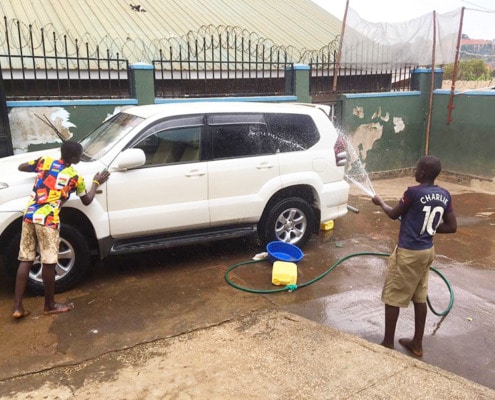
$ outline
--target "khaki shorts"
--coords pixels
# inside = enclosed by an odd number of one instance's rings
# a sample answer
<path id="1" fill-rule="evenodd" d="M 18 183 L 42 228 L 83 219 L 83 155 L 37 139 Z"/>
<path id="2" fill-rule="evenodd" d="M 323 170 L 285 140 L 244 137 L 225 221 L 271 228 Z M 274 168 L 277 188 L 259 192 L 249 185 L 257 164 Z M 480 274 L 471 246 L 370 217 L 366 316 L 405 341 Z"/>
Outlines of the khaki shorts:
<path id="1" fill-rule="evenodd" d="M 33 223 L 23 222 L 22 225 L 20 247 L 18 259 L 20 261 L 35 261 L 37 250 L 39 247 L 40 259 L 41 263 L 46 264 L 55 264 L 58 262 L 59 244 L 59 230 Z"/>
<path id="2" fill-rule="evenodd" d="M 428 286 L 429 268 L 433 261 L 435 253 L 434 248 L 423 250 L 410 250 L 396 247 L 390 256 L 389 259 L 385 282 L 382 293 L 382 300 L 385 304 L 398 307 L 407 307 L 411 301 L 418 303 L 426 303 L 427 299 Z"/>

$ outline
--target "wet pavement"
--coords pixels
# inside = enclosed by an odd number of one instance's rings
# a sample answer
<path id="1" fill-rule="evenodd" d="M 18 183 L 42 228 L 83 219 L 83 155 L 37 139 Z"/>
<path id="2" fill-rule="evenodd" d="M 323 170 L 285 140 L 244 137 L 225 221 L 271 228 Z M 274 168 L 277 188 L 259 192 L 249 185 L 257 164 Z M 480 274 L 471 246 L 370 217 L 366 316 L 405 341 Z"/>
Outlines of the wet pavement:
<path id="1" fill-rule="evenodd" d="M 495 388 L 495 288 L 493 284 L 495 276 L 495 193 L 474 192 L 463 186 L 444 183 L 453 195 L 459 227 L 455 235 L 437 235 L 435 239 L 437 255 L 434 265 L 448 280 L 456 297 L 451 312 L 444 318 L 428 313 L 422 362 L 412 358 L 398 344 L 394 352 L 377 346 L 383 335 L 383 305 L 379 300 L 386 262 L 385 256 L 361 255 L 348 259 L 315 283 L 295 291 L 271 294 L 256 294 L 234 289 L 225 282 L 224 273 L 229 266 L 248 260 L 261 250 L 254 240 L 237 240 L 109 259 L 94 269 L 88 278 L 78 288 L 59 295 L 57 300 L 71 300 L 77 309 L 64 315 L 46 316 L 42 314 L 42 297 L 27 297 L 25 304 L 32 314 L 20 322 L 11 319 L 12 294 L 2 278 L 0 291 L 0 398 L 28 398 L 24 392 L 44 394 L 38 389 L 63 377 L 70 390 L 58 392 L 59 398 L 86 398 L 77 390 L 85 387 L 87 378 L 96 376 L 99 383 L 118 382 L 117 372 L 126 366 L 138 364 L 168 348 L 187 343 L 191 347 L 180 350 L 185 354 L 193 348 L 191 337 L 202 337 L 203 353 L 211 352 L 211 358 L 197 354 L 198 362 L 210 364 L 208 377 L 215 383 L 216 357 L 226 357 L 213 344 L 225 341 L 226 332 L 249 332 L 266 352 L 264 362 L 269 364 L 276 349 L 262 347 L 267 344 L 294 347 L 280 349 L 280 353 L 290 353 L 305 344 L 315 359 L 305 361 L 315 366 L 327 357 L 332 357 L 332 350 L 315 346 L 309 339 L 321 331 L 320 345 L 332 345 L 323 341 L 329 335 L 338 335 L 343 354 L 351 363 L 354 346 L 358 346 L 360 355 L 373 363 L 377 356 L 393 370 L 398 362 L 409 363 L 411 368 L 438 367 L 489 388 Z M 305 249 L 305 257 L 298 265 L 298 284 L 309 281 L 324 273 L 342 257 L 363 252 L 388 253 L 394 248 L 399 223 L 390 220 L 364 195 L 354 190 L 349 203 L 360 210 L 359 214 L 350 213 L 335 223 L 335 230 L 313 238 Z M 240 285 L 259 290 L 271 290 L 271 267 L 266 261 L 237 268 L 228 276 Z M 375 192 L 394 203 L 412 179 L 401 178 L 374 182 Z M 445 282 L 432 273 L 429 296 L 434 308 L 441 311 L 448 306 L 449 292 Z M 413 335 L 413 306 L 401 311 L 396 338 Z M 146 394 L 142 398 L 229 398 L 229 396 L 203 396 L 191 392 L 189 396 L 159 395 Z M 284 325 L 295 336 L 289 342 L 271 337 Z M 185 369 L 168 371 L 177 381 L 186 375 Z M 122 394 L 114 385 L 111 398 L 139 398 Z M 354 371 L 357 381 L 366 380 L 362 371 Z M 241 359 L 241 349 L 236 349 L 229 357 Z M 338 396 L 315 395 L 313 398 L 333 398 Z M 166 346 L 158 348 L 162 340 L 168 341 Z M 237 372 L 242 375 L 250 368 L 246 367 Z M 140 346 L 147 346 L 149 353 L 145 354 Z M 224 384 L 243 387 L 239 382 Z M 290 398 L 311 398 L 296 395 Z M 299 378 L 291 377 L 295 385 Z M 266 398 L 282 398 L 275 395 Z"/>

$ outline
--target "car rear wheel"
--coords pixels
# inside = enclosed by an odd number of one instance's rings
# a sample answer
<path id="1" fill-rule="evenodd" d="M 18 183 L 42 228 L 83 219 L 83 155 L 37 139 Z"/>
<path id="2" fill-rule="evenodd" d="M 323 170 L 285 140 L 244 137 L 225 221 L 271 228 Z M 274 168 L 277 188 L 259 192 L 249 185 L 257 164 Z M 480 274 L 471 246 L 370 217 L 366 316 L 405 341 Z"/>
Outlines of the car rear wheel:
<path id="1" fill-rule="evenodd" d="M 302 248 L 311 237 L 314 225 L 315 215 L 311 205 L 303 199 L 295 197 L 282 200 L 271 207 L 259 223 L 258 229 L 261 241 L 265 245 L 272 241 L 281 241 L 290 243 Z"/>
<path id="2" fill-rule="evenodd" d="M 86 239 L 78 230 L 71 226 L 62 224 L 60 233 L 59 256 L 57 264 L 55 268 L 55 291 L 58 293 L 71 289 L 79 283 L 86 274 L 89 268 L 91 260 L 89 247 Z M 38 253 L 29 274 L 27 285 L 27 289 L 33 294 L 44 295 L 44 287 L 42 277 L 42 264 Z M 14 280 L 19 263 L 17 257 L 19 249 L 20 237 L 19 232 L 12 240 L 8 247 L 5 260 L 7 272 L 11 279 Z"/>

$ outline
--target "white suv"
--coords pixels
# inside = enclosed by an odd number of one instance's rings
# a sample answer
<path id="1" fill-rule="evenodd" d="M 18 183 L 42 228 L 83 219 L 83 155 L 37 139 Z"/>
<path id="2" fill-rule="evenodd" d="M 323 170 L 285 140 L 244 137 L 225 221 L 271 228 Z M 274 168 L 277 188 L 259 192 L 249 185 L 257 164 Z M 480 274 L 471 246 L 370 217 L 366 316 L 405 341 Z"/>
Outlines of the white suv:
<path id="1" fill-rule="evenodd" d="M 346 215 L 349 187 L 344 178 L 346 155 L 344 142 L 329 119 L 327 106 L 238 102 L 192 102 L 188 103 L 131 107 L 113 116 L 80 142 L 84 149 L 82 160 L 75 168 L 89 183 L 97 171 L 107 168 L 111 173 L 110 179 L 100 187 L 92 204 L 85 207 L 74 194 L 61 211 L 61 237 L 59 262 L 57 267 L 56 290 L 60 292 L 71 288 L 84 276 L 94 256 L 104 258 L 110 255 L 164 248 L 190 243 L 234 237 L 257 232 L 262 244 L 277 240 L 289 242 L 301 247 L 319 230 L 321 223 Z M 8 274 L 14 277 L 18 264 L 17 258 L 22 214 L 32 187 L 35 175 L 17 171 L 18 164 L 45 155 L 60 157 L 59 148 L 46 151 L 12 156 L 0 159 L 0 247 L 3 251 Z M 27 284 L 34 293 L 42 293 L 41 265 L 36 261 Z"/>

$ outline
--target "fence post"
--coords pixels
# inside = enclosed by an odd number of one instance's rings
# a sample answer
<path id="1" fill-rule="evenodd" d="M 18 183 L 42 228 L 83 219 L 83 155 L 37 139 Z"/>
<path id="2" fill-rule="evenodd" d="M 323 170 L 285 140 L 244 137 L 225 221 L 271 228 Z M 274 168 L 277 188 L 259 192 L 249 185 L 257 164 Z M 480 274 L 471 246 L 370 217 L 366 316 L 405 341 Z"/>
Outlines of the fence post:
<path id="1" fill-rule="evenodd" d="M 291 67 L 286 67 L 286 78 L 285 91 L 286 95 L 295 95 L 298 102 L 311 103 L 312 99 L 310 95 L 310 66 L 305 64 L 295 64 Z"/>
<path id="2" fill-rule="evenodd" d="M 153 65 L 144 63 L 137 63 L 129 65 L 130 73 L 130 80 L 129 84 L 131 89 L 131 96 L 137 100 L 139 105 L 153 104 L 155 99 L 154 74 L 154 69 Z"/>
<path id="3" fill-rule="evenodd" d="M 411 90 L 416 91 L 420 91 L 428 97 L 430 90 L 431 81 L 431 77 L 432 73 L 431 68 L 417 68 L 411 71 Z M 433 89 L 440 89 L 442 86 L 443 74 L 443 70 L 440 68 L 435 68 L 434 73 L 434 84 Z"/>
<path id="4" fill-rule="evenodd" d="M 422 105 L 423 113 L 425 117 L 425 124 L 424 128 L 425 136 L 423 154 L 428 155 L 429 153 L 431 120 L 433 112 L 433 91 L 442 87 L 443 74 L 443 70 L 440 68 L 417 68 L 411 71 L 411 90 L 420 91 L 421 93 Z"/>
<path id="5" fill-rule="evenodd" d="M 1 69 L 0 70 L 0 157 L 8 156 L 13 154 L 12 138 L 10 128 L 9 118 L 6 99 L 3 77 Z"/>

